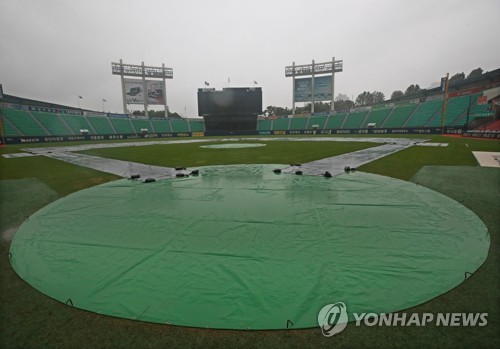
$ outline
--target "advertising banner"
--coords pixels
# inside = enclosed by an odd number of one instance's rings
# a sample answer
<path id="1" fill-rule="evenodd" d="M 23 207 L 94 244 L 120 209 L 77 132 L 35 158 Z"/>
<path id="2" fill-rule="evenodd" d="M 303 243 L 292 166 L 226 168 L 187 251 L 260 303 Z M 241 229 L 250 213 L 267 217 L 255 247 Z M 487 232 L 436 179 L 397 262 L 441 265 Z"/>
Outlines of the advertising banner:
<path id="1" fill-rule="evenodd" d="M 314 101 L 330 101 L 332 98 L 332 76 L 322 76 L 320 77 L 315 77 L 314 82 Z M 305 78 L 295 79 L 295 102 L 310 102 L 312 99 L 312 78 Z"/>
<path id="2" fill-rule="evenodd" d="M 144 87 L 142 79 L 124 79 L 125 85 L 125 91 L 127 104 L 144 104 L 146 97 L 148 105 L 164 105 L 163 81 L 151 80 L 146 80 L 146 91 L 144 91 Z"/>

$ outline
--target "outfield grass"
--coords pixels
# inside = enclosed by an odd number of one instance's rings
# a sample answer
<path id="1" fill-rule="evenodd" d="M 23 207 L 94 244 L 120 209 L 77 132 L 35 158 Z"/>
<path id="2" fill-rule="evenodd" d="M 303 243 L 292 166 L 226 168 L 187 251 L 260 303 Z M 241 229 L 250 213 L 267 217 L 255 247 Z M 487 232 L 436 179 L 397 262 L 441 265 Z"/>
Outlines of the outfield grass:
<path id="1" fill-rule="evenodd" d="M 474 211 L 487 225 L 491 238 L 490 254 L 484 265 L 463 284 L 431 301 L 408 310 L 408 312 L 489 312 L 488 325 L 484 327 L 361 327 L 349 326 L 340 334 L 332 338 L 323 337 L 319 329 L 278 331 L 232 331 L 197 329 L 144 323 L 108 317 L 71 308 L 41 294 L 22 281 L 11 268 L 8 259 L 9 241 L 0 240 L 0 267 L 1 271 L 0 348 L 85 348 L 244 347 L 276 347 L 394 348 L 500 348 L 499 273 L 498 269 L 500 222 L 497 215 L 500 210 L 500 169 L 486 169 L 478 167 L 471 150 L 500 151 L 500 142 L 436 136 L 431 136 L 432 141 L 450 143 L 449 148 L 413 147 L 363 166 L 360 170 L 414 181 L 450 196 Z M 0 157 L 0 184 L 1 208 L 7 207 L 16 214 L 1 215 L 0 231 L 21 223 L 24 217 L 53 199 L 87 187 L 115 179 L 115 176 L 42 157 L 6 159 Z M 286 163 L 305 162 L 367 147 L 372 144 L 300 142 L 296 143 L 267 142 L 267 147 L 242 149 L 204 149 L 195 144 L 106 149 L 88 152 L 120 159 L 166 166 L 195 166 L 236 163 Z M 18 152 L 24 145 L 0 148 L 0 153 Z M 423 167 L 429 165 L 439 166 L 431 168 Z M 26 182 L 16 181 L 31 178 Z"/>
<path id="2" fill-rule="evenodd" d="M 160 145 L 156 145 L 136 147 L 95 149 L 85 151 L 81 153 L 122 160 L 145 163 L 153 165 L 171 167 L 181 166 L 190 167 L 209 165 L 252 164 L 279 163 L 283 164 L 302 163 L 364 149 L 379 145 L 375 143 L 357 142 L 353 143 L 343 142 L 287 142 L 277 141 L 263 142 L 245 141 L 245 143 L 265 143 L 265 147 L 229 149 L 218 149 L 202 148 L 202 146 L 213 144 L 221 144 L 216 142 Z"/>

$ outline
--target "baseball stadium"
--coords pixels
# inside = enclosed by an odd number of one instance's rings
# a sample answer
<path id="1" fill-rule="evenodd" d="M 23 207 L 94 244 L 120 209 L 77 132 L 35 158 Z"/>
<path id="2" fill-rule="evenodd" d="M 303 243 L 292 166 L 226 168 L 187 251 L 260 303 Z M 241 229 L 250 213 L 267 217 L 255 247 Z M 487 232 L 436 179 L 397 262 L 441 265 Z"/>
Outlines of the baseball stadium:
<path id="1" fill-rule="evenodd" d="M 293 113 L 287 116 L 263 114 L 261 87 L 198 88 L 198 118 L 173 118 L 167 114 L 164 79 L 173 77 L 170 68 L 112 63 L 112 72 L 122 77 L 123 104 L 140 103 L 148 110 L 148 102 L 158 97 L 165 106 L 165 116 L 139 116 L 83 109 L 2 93 L 0 104 L 2 141 L 0 162 L 2 303 L 1 336 L 4 347 L 334 347 L 339 348 L 464 347 L 491 348 L 500 345 L 498 329 L 500 202 L 500 69 L 451 84 L 446 76 L 440 86 L 397 98 L 340 111 L 334 110 L 334 74 L 342 71 L 342 61 L 286 66 L 286 75 L 293 78 Z M 314 113 L 314 102 L 331 100 L 331 110 Z M 310 113 L 296 113 L 295 103 L 309 101 Z M 141 79 L 124 78 L 127 74 Z"/>

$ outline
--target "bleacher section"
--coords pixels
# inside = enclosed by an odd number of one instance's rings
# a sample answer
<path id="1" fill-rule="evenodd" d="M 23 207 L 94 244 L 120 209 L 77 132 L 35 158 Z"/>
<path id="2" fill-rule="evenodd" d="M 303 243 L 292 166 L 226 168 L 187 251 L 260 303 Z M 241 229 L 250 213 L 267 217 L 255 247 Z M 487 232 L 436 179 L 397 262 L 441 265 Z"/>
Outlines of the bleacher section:
<path id="1" fill-rule="evenodd" d="M 362 126 L 361 125 L 367 114 L 367 111 L 364 111 L 360 112 L 356 112 L 348 114 L 346 118 L 342 127 L 344 129 L 358 129 Z"/>
<path id="2" fill-rule="evenodd" d="M 188 122 L 184 119 L 171 119 L 170 121 L 172 129 L 172 132 L 177 132 L 175 133 L 182 132 L 189 132 L 189 127 Z"/>
<path id="3" fill-rule="evenodd" d="M 298 117 L 296 118 L 292 118 L 290 124 L 290 130 L 302 130 L 307 129 L 308 122 L 309 118 L 305 117 Z"/>
<path id="4" fill-rule="evenodd" d="M 387 117 L 391 111 L 393 109 L 387 108 L 382 109 L 372 110 L 369 114 L 365 121 L 361 126 L 361 128 L 367 128 L 369 123 L 370 124 L 375 124 L 374 128 L 375 127 L 381 127 Z"/>
<path id="5" fill-rule="evenodd" d="M 327 120 L 330 117 L 328 116 L 313 116 L 312 118 L 311 116 L 309 123 L 308 128 L 311 129 L 315 128 L 316 125 L 318 129 L 323 129 Z"/>
<path id="6" fill-rule="evenodd" d="M 36 120 L 29 111 L 21 110 L 10 109 L 4 108 L 6 109 L 2 109 L 2 113 L 23 135 L 36 136 L 43 136 L 50 134 L 45 130 L 38 124 Z"/>
<path id="7" fill-rule="evenodd" d="M 4 135 L 8 137 L 12 137 L 21 136 L 12 126 L 12 125 L 8 119 L 3 115 L 3 109 L 2 111 L 2 123 L 4 131 Z"/>
<path id="8" fill-rule="evenodd" d="M 73 134 L 64 124 L 59 118 L 58 114 L 50 113 L 33 111 L 32 114 L 52 135 L 62 136 L 71 135 Z"/>
<path id="9" fill-rule="evenodd" d="M 151 122 L 155 132 L 161 133 L 166 132 L 172 132 L 170 125 L 170 123 L 166 120 L 168 119 L 151 119 Z"/>
<path id="10" fill-rule="evenodd" d="M 287 130 L 289 129 L 290 119 L 286 118 L 279 118 L 274 120 L 273 129 L 274 130 Z"/>
<path id="11" fill-rule="evenodd" d="M 95 116 L 88 116 L 87 119 L 91 124 L 98 134 L 113 134 L 115 133 L 112 128 L 109 120 L 107 117 Z"/>
<path id="12" fill-rule="evenodd" d="M 91 134 L 95 134 L 95 133 L 92 129 L 91 125 L 89 123 L 85 118 L 85 117 L 78 115 L 71 115 L 61 114 L 60 116 L 64 121 L 71 129 L 75 135 L 79 135 L 81 134 L 80 130 L 88 130 L 90 135 Z"/>
<path id="13" fill-rule="evenodd" d="M 150 133 L 153 132 L 152 129 L 152 128 L 149 122 L 149 119 L 130 119 L 132 123 L 134 128 L 137 133 L 141 133 L 141 129 L 147 129 L 149 134 Z M 119 131 L 117 130 L 116 130 L 117 132 Z"/>
<path id="14" fill-rule="evenodd" d="M 448 99 L 446 110 L 445 126 L 449 126 L 453 124 L 457 119 L 465 113 L 468 107 L 469 103 L 469 96 L 463 96 L 459 97 L 453 98 Z M 428 124 L 427 122 L 426 126 L 441 126 L 442 122 L 442 113 L 438 113 Z"/>
<path id="15" fill-rule="evenodd" d="M 347 115 L 348 114 L 342 113 L 340 114 L 336 114 L 330 115 L 326 125 L 325 128 L 326 129 L 340 129 Z"/>
<path id="16" fill-rule="evenodd" d="M 479 129 L 479 130 L 486 131 L 491 131 L 500 132 L 500 120 L 497 120 L 492 122 L 487 125 L 480 128 Z"/>
<path id="17" fill-rule="evenodd" d="M 130 120 L 129 118 L 116 118 L 112 117 L 114 118 L 109 118 L 109 119 L 115 130 L 117 134 L 131 134 L 135 133 Z"/>
<path id="18" fill-rule="evenodd" d="M 273 120 L 258 120 L 258 130 L 261 131 L 271 131 L 272 129 Z"/>
<path id="19" fill-rule="evenodd" d="M 204 124 L 203 120 L 189 120 L 189 124 L 190 126 L 191 132 L 203 132 L 204 130 Z"/>
<path id="20" fill-rule="evenodd" d="M 407 127 L 421 127 L 427 123 L 436 113 L 441 113 L 443 105 L 443 100 L 434 100 L 431 101 L 420 103 L 412 117 L 404 126 Z"/>
<path id="21" fill-rule="evenodd" d="M 392 128 L 402 127 L 406 120 L 411 114 L 415 109 L 417 105 L 415 104 L 410 104 L 408 105 L 398 106 L 394 108 L 392 112 L 388 117 L 385 122 L 381 127 Z"/>
<path id="22" fill-rule="evenodd" d="M 80 135 L 82 130 L 88 130 L 89 135 L 124 135 L 141 133 L 141 129 L 147 129 L 149 133 L 175 133 L 204 132 L 204 123 L 202 119 L 156 118 L 133 118 L 103 115 L 99 113 L 83 115 L 72 115 L 70 110 L 67 115 L 63 109 L 57 113 L 53 112 L 16 109 L 2 106 L 1 110 L 4 133 L 8 137 L 18 137 L 63 136 Z M 399 105 L 385 104 L 366 108 L 365 111 L 353 111 L 349 113 L 321 114 L 310 116 L 282 117 L 271 119 L 259 119 L 257 123 L 257 130 L 265 132 L 280 131 L 321 130 L 349 130 L 373 128 L 405 128 L 440 127 L 443 110 L 443 103 L 442 96 L 437 95 L 438 98 L 429 101 Z M 461 127 L 468 121 L 473 128 L 478 123 L 472 123 L 475 118 L 492 118 L 493 113 L 490 109 L 490 104 L 477 104 L 478 97 L 483 93 L 461 96 L 448 99 L 445 126 L 450 127 Z M 470 112 L 467 118 L 467 111 L 470 105 Z"/>

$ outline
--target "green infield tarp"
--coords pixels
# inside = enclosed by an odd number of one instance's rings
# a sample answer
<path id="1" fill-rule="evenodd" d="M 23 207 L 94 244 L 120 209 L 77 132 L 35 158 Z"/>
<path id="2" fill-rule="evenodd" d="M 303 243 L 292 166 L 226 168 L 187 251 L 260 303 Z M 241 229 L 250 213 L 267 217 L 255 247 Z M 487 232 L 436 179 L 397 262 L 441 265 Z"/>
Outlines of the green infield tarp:
<path id="1" fill-rule="evenodd" d="M 304 328 L 317 326 L 318 311 L 327 304 L 344 301 L 351 321 L 353 313 L 386 313 L 404 309 L 423 303 L 459 285 L 485 261 L 490 243 L 487 229 L 475 214 L 460 204 L 443 195 L 412 183 L 359 172 L 344 174 L 332 178 L 278 174 L 271 170 L 282 165 L 203 166 L 200 175 L 148 183 L 120 180 L 80 191 L 50 204 L 33 215 L 18 229 L 11 246 L 11 264 L 20 277 L 44 294 L 75 307 L 113 316 L 174 325 L 232 329 L 263 329 Z"/>

